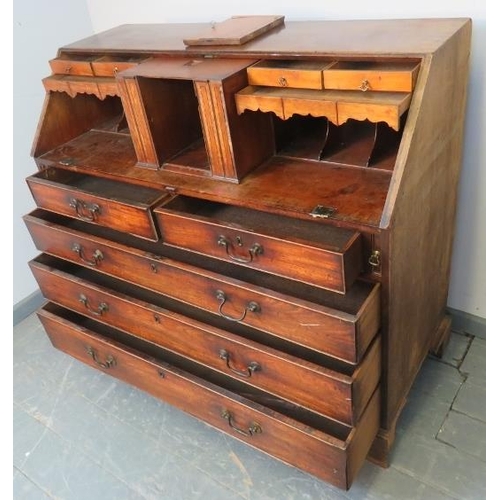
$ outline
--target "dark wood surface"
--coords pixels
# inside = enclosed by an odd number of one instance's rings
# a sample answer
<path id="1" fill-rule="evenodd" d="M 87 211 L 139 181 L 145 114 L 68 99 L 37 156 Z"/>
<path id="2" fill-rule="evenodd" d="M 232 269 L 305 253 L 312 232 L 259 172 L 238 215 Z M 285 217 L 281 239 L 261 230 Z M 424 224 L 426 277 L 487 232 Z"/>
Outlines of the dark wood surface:
<path id="1" fill-rule="evenodd" d="M 223 269 L 218 261 L 200 262 L 199 258 L 194 259 L 197 266 L 167 257 L 172 250 L 161 244 L 152 245 L 116 234 L 118 241 L 113 241 L 109 231 L 96 231 L 97 227 L 68 220 L 39 211 L 24 218 L 33 240 L 40 251 L 65 259 L 162 294 L 220 316 L 217 291 L 223 291 L 228 298 L 221 312 L 229 317 L 239 317 L 249 302 L 257 302 L 261 308 L 260 313 L 247 315 L 242 323 L 283 339 L 351 363 L 359 363 L 380 325 L 380 286 L 357 281 L 346 296 L 320 290 L 265 275 L 257 276 L 254 271 L 227 265 Z M 97 250 L 102 259 L 94 257 Z"/>
<path id="2" fill-rule="evenodd" d="M 357 428 L 351 430 L 334 423 L 319 425 L 323 430 L 317 430 L 285 414 L 279 413 L 197 377 L 170 364 L 158 361 L 124 345 L 94 332 L 79 324 L 67 319 L 56 308 L 56 315 L 51 307 L 39 311 L 39 316 L 55 347 L 92 366 L 110 375 L 118 378 L 174 405 L 238 439 L 286 462 L 309 472 L 343 489 L 348 489 L 357 471 L 378 427 L 378 417 L 380 406 L 379 391 L 376 391 L 361 419 Z M 245 437 L 231 429 L 226 419 L 221 416 L 224 410 L 230 411 L 233 418 L 232 425 L 245 431 L 254 423 L 260 424 L 261 432 Z M 89 354 L 89 346 L 95 356 L 99 366 Z M 310 421 L 317 420 L 311 415 Z M 297 445 L 302 452 L 297 453 Z M 356 438 L 359 428 L 360 436 Z"/>
<path id="3" fill-rule="evenodd" d="M 37 247 L 45 253 L 30 264 L 47 296 L 77 313 L 49 303 L 39 314 L 55 346 L 96 368 L 132 383 L 261 450 L 343 488 L 349 488 L 369 452 L 372 460 L 387 466 L 399 416 L 411 386 L 429 349 L 440 354 L 450 326 L 446 311 L 464 123 L 471 31 L 469 18 L 368 21 L 290 22 L 240 46 L 185 46 L 183 42 L 210 26 L 205 24 L 125 25 L 63 47 L 51 62 L 52 75 L 44 80 L 47 95 L 31 152 L 40 171 L 27 180 L 39 209 L 24 218 Z M 246 68 L 254 66 L 264 79 L 250 84 Z M 253 421 L 262 425 L 263 433 L 248 433 Z M 261 370 L 248 372 L 252 362 L 259 363 Z"/>
<path id="4" fill-rule="evenodd" d="M 446 19 L 430 19 L 327 21 L 286 21 L 284 26 L 261 38 L 251 41 L 243 47 L 217 47 L 217 52 L 248 57 L 271 56 L 275 57 L 290 56 L 299 57 L 310 56 L 321 57 L 335 55 L 347 57 L 363 55 L 378 56 L 418 56 L 435 52 L 470 21 L 466 18 Z M 204 24 L 194 23 L 180 24 L 133 24 L 123 25 L 65 46 L 62 51 L 136 52 L 176 54 L 189 52 L 194 55 L 214 52 L 214 48 L 199 47 L 188 49 L 184 46 L 183 39 L 197 34 Z"/>
<path id="5" fill-rule="evenodd" d="M 30 262 L 30 266 L 45 298 L 60 305 L 161 346 L 270 393 L 350 425 L 355 425 L 379 381 L 380 369 L 380 341 L 376 342 L 362 364 L 357 368 L 352 377 L 320 367 L 223 331 L 216 329 L 135 298 L 132 286 L 122 286 L 120 293 L 112 289 L 113 281 L 102 280 L 107 287 L 96 283 L 92 278 L 92 271 L 77 268 L 61 261 L 41 257 Z M 225 350 L 230 358 L 226 361 L 220 357 L 220 350 Z M 252 363 L 257 363 L 259 367 L 254 373 L 248 370 Z"/>
<path id="6" fill-rule="evenodd" d="M 48 169 L 31 176 L 27 179 L 29 187 L 38 206 L 55 212 L 131 233 L 144 238 L 154 240 L 158 239 L 156 228 L 152 218 L 152 209 L 169 196 L 160 191 L 145 187 L 135 188 L 128 184 L 115 182 L 64 170 Z"/>

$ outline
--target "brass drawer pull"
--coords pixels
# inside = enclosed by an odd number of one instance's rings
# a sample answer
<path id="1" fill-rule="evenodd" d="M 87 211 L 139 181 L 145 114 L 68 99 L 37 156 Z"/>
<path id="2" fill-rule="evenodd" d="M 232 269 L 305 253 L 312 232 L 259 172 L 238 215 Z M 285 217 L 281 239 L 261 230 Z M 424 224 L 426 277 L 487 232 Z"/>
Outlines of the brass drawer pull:
<path id="1" fill-rule="evenodd" d="M 91 347 L 87 345 L 86 350 L 87 354 L 92 357 L 93 361 L 100 367 L 106 369 L 108 369 L 116 365 L 116 361 L 114 357 L 112 355 L 108 355 L 106 359 L 106 361 L 102 362 L 98 359 L 96 351 Z"/>
<path id="2" fill-rule="evenodd" d="M 258 243 L 253 244 L 248 251 L 249 255 L 249 258 L 240 257 L 236 256 L 231 253 L 230 249 L 233 245 L 229 239 L 222 235 L 218 239 L 217 244 L 224 247 L 227 254 L 231 260 L 241 263 L 248 263 L 252 262 L 255 257 L 263 253 L 263 247 Z M 242 246 L 240 237 L 237 237 L 237 242 L 238 246 Z"/>
<path id="3" fill-rule="evenodd" d="M 86 221 L 95 222 L 99 213 L 100 213 L 100 208 L 98 204 L 88 204 L 82 200 L 74 198 L 70 200 L 69 206 L 75 209 L 76 215 L 81 219 Z"/>
<path id="4" fill-rule="evenodd" d="M 252 361 L 248 366 L 246 370 L 240 370 L 233 368 L 230 364 L 230 355 L 228 351 L 222 348 L 219 352 L 219 356 L 221 359 L 226 361 L 226 365 L 229 370 L 235 374 L 242 377 L 246 378 L 250 378 L 255 371 L 260 371 L 261 367 L 260 367 L 259 363 Z"/>
<path id="5" fill-rule="evenodd" d="M 218 310 L 219 315 L 226 319 L 230 321 L 240 322 L 244 320 L 246 316 L 247 312 L 257 313 L 261 311 L 261 307 L 258 303 L 254 301 L 250 301 L 246 306 L 242 314 L 239 318 L 232 317 L 223 313 L 222 309 L 227 300 L 226 294 L 221 290 L 216 290 L 216 297 L 220 302 Z"/>
<path id="6" fill-rule="evenodd" d="M 256 434 L 262 433 L 261 425 L 253 421 L 248 428 L 248 430 L 241 429 L 235 426 L 233 422 L 233 417 L 230 411 L 224 408 L 221 413 L 221 417 L 228 421 L 229 426 L 238 433 L 247 437 L 250 437 Z"/>
<path id="7" fill-rule="evenodd" d="M 362 81 L 358 88 L 363 92 L 365 92 L 371 90 L 371 86 L 368 80 L 366 80 L 366 79 Z"/>
<path id="8" fill-rule="evenodd" d="M 105 302 L 101 302 L 96 310 L 93 310 L 90 305 L 88 299 L 84 294 L 80 294 L 79 301 L 80 302 L 84 305 L 86 309 L 94 315 L 97 316 L 102 316 L 104 312 L 108 311 L 109 310 L 109 306 Z"/>
<path id="9" fill-rule="evenodd" d="M 279 76 L 278 81 L 279 86 L 284 87 L 288 86 L 288 83 L 285 77 L 280 77 Z"/>
<path id="10" fill-rule="evenodd" d="M 81 261 L 90 266 L 98 266 L 99 262 L 103 260 L 104 256 L 102 252 L 97 248 L 92 255 L 92 259 L 87 259 L 84 254 L 84 250 L 82 246 L 78 243 L 74 243 L 72 246 L 72 251 L 78 254 Z"/>

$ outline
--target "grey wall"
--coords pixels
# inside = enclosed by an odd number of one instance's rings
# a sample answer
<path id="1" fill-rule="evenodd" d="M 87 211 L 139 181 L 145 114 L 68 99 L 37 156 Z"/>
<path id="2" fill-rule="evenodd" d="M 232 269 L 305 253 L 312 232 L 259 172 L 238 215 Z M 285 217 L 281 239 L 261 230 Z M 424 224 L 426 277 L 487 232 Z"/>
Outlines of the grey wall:
<path id="1" fill-rule="evenodd" d="M 45 93 L 41 80 L 50 74 L 48 61 L 55 56 L 59 47 L 77 39 L 91 35 L 93 32 L 86 0 L 18 0 L 14 1 L 13 26 L 14 55 L 13 59 L 14 77 L 13 102 L 13 226 L 13 303 L 17 303 L 38 289 L 37 285 L 26 262 L 38 254 L 22 221 L 22 216 L 35 207 L 25 181 L 25 177 L 35 172 L 36 166 L 30 155 L 31 146 L 42 107 Z"/>

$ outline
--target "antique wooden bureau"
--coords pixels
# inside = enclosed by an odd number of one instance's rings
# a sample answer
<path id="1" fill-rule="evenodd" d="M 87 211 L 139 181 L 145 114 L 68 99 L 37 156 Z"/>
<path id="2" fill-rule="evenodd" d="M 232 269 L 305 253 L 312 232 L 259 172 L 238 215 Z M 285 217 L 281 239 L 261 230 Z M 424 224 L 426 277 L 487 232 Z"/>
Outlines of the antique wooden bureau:
<path id="1" fill-rule="evenodd" d="M 450 323 L 446 309 L 464 123 L 471 30 L 469 19 L 287 22 L 277 15 L 268 31 L 246 41 L 230 36 L 240 17 L 218 25 L 190 24 L 121 26 L 61 48 L 50 63 L 51 75 L 44 79 L 46 98 L 32 152 L 38 171 L 26 180 L 38 208 L 23 218 L 41 254 L 29 263 L 47 303 L 37 312 L 54 346 L 83 362 L 139 388 L 274 457 L 347 490 L 367 457 L 387 467 L 398 418 L 409 390 L 428 352 L 440 353 L 449 335 Z"/>

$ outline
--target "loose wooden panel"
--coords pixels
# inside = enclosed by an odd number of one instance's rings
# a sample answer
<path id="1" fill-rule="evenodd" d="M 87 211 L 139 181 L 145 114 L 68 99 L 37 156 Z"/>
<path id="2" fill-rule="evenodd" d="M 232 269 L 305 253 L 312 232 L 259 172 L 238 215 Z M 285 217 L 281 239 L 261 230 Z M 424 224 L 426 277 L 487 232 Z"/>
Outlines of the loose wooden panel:
<path id="1" fill-rule="evenodd" d="M 114 228 L 146 238 L 156 240 L 158 237 L 152 216 L 151 209 L 165 199 L 167 195 L 158 190 L 136 186 L 91 176 L 81 174 L 67 170 L 49 168 L 29 177 L 27 181 L 36 202 L 38 206 L 55 212 L 84 220 L 88 222 Z"/>
<path id="2" fill-rule="evenodd" d="M 185 197 L 177 196 L 155 210 L 164 243 L 275 274 L 339 292 L 344 294 L 362 270 L 360 233 L 331 227 L 328 231 L 322 226 L 237 207 Z"/>
<path id="3" fill-rule="evenodd" d="M 31 269 L 45 298 L 62 306 L 159 345 L 242 381 L 312 410 L 350 425 L 355 425 L 378 383 L 380 376 L 380 338 L 375 342 L 362 363 L 351 376 L 321 367 L 194 320 L 136 298 L 132 286 L 119 286 L 123 293 L 108 287 L 115 285 L 112 280 L 97 280 L 92 272 L 43 255 L 29 262 Z"/>
<path id="4" fill-rule="evenodd" d="M 219 317 L 239 318 L 251 303 L 258 303 L 260 311 L 247 313 L 240 323 L 335 358 L 354 364 L 360 361 L 379 328 L 380 322 L 380 286 L 364 282 L 355 282 L 346 295 L 316 289 L 218 261 L 195 258 L 195 266 L 168 257 L 170 248 L 159 243 L 153 244 L 94 226 L 37 210 L 23 217 L 37 248 L 41 251 L 127 281 L 207 311 Z M 221 291 L 226 298 L 223 305 L 217 296 Z M 186 255 L 172 256 L 185 259 Z"/>
<path id="5" fill-rule="evenodd" d="M 315 416 L 292 405 L 279 405 L 280 412 L 271 408 L 275 406 L 271 398 L 264 398 L 269 402 L 268 407 L 258 403 L 260 396 L 245 392 L 245 397 L 214 384 L 208 374 L 204 374 L 202 379 L 169 363 L 144 354 L 123 344 L 124 337 L 105 330 L 103 335 L 95 332 L 95 323 L 86 323 L 93 329 L 84 326 L 81 320 L 50 304 L 38 313 L 54 347 L 97 369 L 137 387 L 181 409 L 230 435 L 291 465 L 297 467 L 341 488 L 348 489 L 362 465 L 379 426 L 380 394 L 378 390 L 374 393 L 357 427 L 352 429 Z M 121 342 L 111 340 L 110 336 L 120 338 Z"/>
<path id="6" fill-rule="evenodd" d="M 253 39 L 263 35 L 277 26 L 283 25 L 284 21 L 284 16 L 265 16 L 234 16 L 220 23 L 213 23 L 209 29 L 203 30 L 193 38 L 185 38 L 184 43 L 189 46 L 236 45 L 241 45 Z"/>
<path id="7" fill-rule="evenodd" d="M 263 86 L 319 89 L 323 89 L 323 71 L 335 63 L 331 61 L 301 60 L 263 60 L 247 68 L 248 80 L 249 85 Z"/>
<path id="8" fill-rule="evenodd" d="M 330 68 L 323 72 L 324 87 L 328 89 L 347 90 L 376 91 L 405 92 L 412 92 L 415 85 L 419 67 L 419 63 L 410 61 L 392 62 L 362 61 L 339 61 Z"/>

